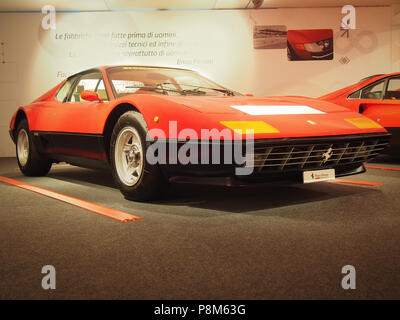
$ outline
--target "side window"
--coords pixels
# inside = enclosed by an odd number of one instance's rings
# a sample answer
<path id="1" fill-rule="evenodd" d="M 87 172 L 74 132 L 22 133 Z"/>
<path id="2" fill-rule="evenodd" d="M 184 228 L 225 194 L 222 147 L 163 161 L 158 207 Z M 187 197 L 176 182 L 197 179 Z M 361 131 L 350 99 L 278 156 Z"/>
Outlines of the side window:
<path id="1" fill-rule="evenodd" d="M 360 92 L 362 91 L 358 90 L 354 92 L 348 96 L 348 99 L 360 99 Z"/>
<path id="2" fill-rule="evenodd" d="M 108 96 L 105 88 L 103 79 L 101 73 L 97 72 L 93 73 L 86 74 L 81 77 L 78 82 L 74 88 L 72 93 L 70 97 L 70 102 L 86 102 L 85 100 L 81 99 L 80 95 L 83 90 L 89 90 L 97 92 L 100 99 L 104 101 L 109 101 Z"/>
<path id="3" fill-rule="evenodd" d="M 380 82 L 373 84 L 361 90 L 361 99 L 382 99 L 383 95 L 384 87 L 384 81 L 380 81 Z"/>
<path id="4" fill-rule="evenodd" d="M 65 102 L 72 86 L 76 78 L 75 77 L 73 78 L 69 78 L 61 87 L 58 91 L 55 98 L 56 98 L 56 100 L 61 102 Z"/>
<path id="5" fill-rule="evenodd" d="M 393 78 L 389 80 L 387 90 L 384 99 L 396 100 L 400 100 L 400 78 Z"/>
<path id="6" fill-rule="evenodd" d="M 99 98 L 103 100 L 104 101 L 109 101 L 106 89 L 104 83 L 103 79 L 101 79 L 95 91 L 98 93 Z"/>

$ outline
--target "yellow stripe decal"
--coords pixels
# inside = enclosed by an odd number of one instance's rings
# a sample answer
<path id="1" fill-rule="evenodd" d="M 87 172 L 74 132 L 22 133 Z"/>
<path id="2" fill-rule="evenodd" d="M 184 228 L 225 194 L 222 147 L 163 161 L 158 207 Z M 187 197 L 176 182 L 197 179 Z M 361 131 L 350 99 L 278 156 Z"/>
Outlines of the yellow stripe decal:
<path id="1" fill-rule="evenodd" d="M 364 117 L 362 118 L 354 118 L 346 119 L 344 120 L 352 124 L 358 128 L 362 129 L 377 128 L 381 128 L 383 127 L 374 121 L 368 118 L 364 118 Z"/>
<path id="2" fill-rule="evenodd" d="M 268 124 L 263 121 L 221 121 L 220 123 L 225 126 L 229 128 L 239 134 L 246 134 L 246 130 L 250 133 L 252 130 L 254 134 L 269 133 L 279 133 L 280 131 L 272 126 Z"/>

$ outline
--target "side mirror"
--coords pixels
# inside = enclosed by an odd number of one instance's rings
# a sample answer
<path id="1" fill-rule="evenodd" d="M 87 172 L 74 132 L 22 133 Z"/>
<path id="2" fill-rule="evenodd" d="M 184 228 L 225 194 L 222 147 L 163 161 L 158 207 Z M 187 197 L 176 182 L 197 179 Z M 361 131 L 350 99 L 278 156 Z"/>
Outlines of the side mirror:
<path id="1" fill-rule="evenodd" d="M 99 98 L 98 94 L 96 92 L 89 90 L 85 90 L 81 92 L 80 96 L 83 100 L 88 101 L 96 101 L 103 102 L 103 100 Z"/>

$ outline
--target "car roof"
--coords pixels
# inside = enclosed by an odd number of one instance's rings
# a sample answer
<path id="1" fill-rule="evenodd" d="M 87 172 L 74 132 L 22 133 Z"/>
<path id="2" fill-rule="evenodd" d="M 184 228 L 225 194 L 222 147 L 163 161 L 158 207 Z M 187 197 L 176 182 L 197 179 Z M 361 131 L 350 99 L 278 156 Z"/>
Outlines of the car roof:
<path id="1" fill-rule="evenodd" d="M 354 87 L 360 89 L 373 83 L 383 79 L 388 78 L 395 76 L 399 76 L 400 74 L 400 72 L 395 72 L 397 73 L 383 74 L 379 74 L 370 76 L 362 79 L 357 83 L 354 84 L 348 87 Z"/>
<path id="2" fill-rule="evenodd" d="M 400 72 L 394 72 L 396 73 L 384 74 L 379 74 L 367 77 L 360 80 L 359 83 L 366 82 L 369 80 L 371 83 L 378 80 L 388 77 L 397 76 L 395 75 L 400 75 Z"/>
<path id="3" fill-rule="evenodd" d="M 329 93 L 318 98 L 325 100 L 323 99 L 331 99 L 336 98 L 342 95 L 351 93 L 362 88 L 382 79 L 389 78 L 387 77 L 399 76 L 400 72 L 396 72 L 394 73 L 384 74 L 380 74 L 367 77 L 362 79 L 358 82 L 357 82 L 345 87 Z"/>
<path id="4" fill-rule="evenodd" d="M 372 75 L 361 79 L 359 82 L 360 83 L 366 80 L 367 80 L 377 77 L 384 75 L 385 74 L 374 74 L 376 75 Z"/>

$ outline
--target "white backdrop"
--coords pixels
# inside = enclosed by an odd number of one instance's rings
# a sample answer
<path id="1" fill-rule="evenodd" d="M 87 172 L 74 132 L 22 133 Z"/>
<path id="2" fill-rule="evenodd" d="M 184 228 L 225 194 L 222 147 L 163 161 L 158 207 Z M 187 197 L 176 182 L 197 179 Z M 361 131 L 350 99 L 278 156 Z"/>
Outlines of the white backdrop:
<path id="1" fill-rule="evenodd" d="M 127 64 L 174 66 L 194 69 L 237 91 L 259 95 L 303 95 L 315 97 L 340 88 L 371 74 L 399 71 L 400 60 L 400 35 L 398 29 L 398 16 L 391 7 L 359 7 L 357 11 L 357 29 L 350 31 L 350 37 L 341 37 L 340 25 L 342 16 L 340 8 L 317 8 L 258 10 L 220 10 L 124 12 L 72 13 L 57 13 L 55 30 L 43 30 L 40 25 L 44 15 L 37 13 L 0 13 L 0 40 L 3 44 L 0 67 L 0 156 L 14 156 L 14 147 L 8 135 L 8 125 L 13 112 L 20 106 L 28 103 L 55 85 L 70 74 L 98 65 Z M 323 29 L 330 28 L 334 30 L 334 61 L 287 61 L 286 49 L 253 49 L 253 25 L 286 25 L 288 29 Z M 344 58 L 349 62 L 345 64 L 340 62 Z"/>

